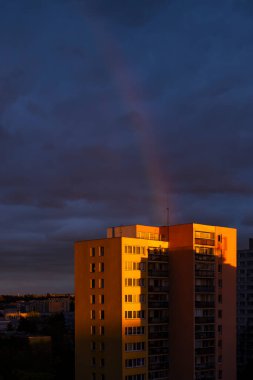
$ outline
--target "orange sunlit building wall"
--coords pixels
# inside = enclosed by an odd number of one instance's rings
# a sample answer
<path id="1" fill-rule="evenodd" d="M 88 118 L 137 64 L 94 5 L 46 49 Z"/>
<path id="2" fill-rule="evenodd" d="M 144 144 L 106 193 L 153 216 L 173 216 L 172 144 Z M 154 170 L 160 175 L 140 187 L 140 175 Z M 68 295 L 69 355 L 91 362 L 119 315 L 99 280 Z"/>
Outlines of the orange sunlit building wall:
<path id="1" fill-rule="evenodd" d="M 195 224 L 187 224 L 167 227 L 157 227 L 137 225 L 107 228 L 107 238 L 103 239 L 76 242 L 75 248 L 76 328 L 76 380 L 214 380 L 218 379 L 235 380 L 235 274 L 236 252 L 236 230 L 227 228 Z"/>
<path id="2" fill-rule="evenodd" d="M 236 380 L 236 230 L 232 228 L 192 224 L 169 226 L 170 251 L 169 255 L 170 279 L 170 378 L 174 380 L 189 379 L 204 380 L 211 379 Z"/>

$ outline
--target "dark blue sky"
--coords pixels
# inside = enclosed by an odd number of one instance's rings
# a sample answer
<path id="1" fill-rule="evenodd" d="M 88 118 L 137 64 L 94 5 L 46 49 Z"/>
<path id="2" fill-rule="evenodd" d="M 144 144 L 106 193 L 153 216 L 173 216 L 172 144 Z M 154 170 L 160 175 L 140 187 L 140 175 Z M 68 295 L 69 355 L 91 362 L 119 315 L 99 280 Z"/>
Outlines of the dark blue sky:
<path id="1" fill-rule="evenodd" d="M 123 224 L 166 224 L 166 204 L 170 204 L 170 223 L 197 222 L 237 227 L 240 247 L 247 247 L 247 238 L 253 235 L 253 163 L 252 158 L 253 136 L 253 6 L 251 0 L 130 0 L 122 2 L 115 0 L 86 1 L 56 0 L 0 0 L 0 269 L 0 293 L 21 292 L 73 291 L 73 241 L 102 236 L 107 226 Z"/>

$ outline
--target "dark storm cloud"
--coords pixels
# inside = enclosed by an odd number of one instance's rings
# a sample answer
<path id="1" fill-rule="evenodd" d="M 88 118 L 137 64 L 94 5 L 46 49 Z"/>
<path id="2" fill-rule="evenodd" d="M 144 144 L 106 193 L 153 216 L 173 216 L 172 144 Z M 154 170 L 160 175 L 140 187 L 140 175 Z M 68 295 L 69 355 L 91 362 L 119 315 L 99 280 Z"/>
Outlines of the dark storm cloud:
<path id="1" fill-rule="evenodd" d="M 109 0 L 105 2 L 102 0 L 84 0 L 79 3 L 84 5 L 84 9 L 90 14 L 96 17 L 103 17 L 106 22 L 113 22 L 117 24 L 135 27 L 143 26 L 148 22 L 154 17 L 155 13 L 162 9 L 169 1 L 167 0 L 141 0 L 137 1 L 133 0 L 129 0 L 124 2 L 120 2 L 116 0 Z"/>
<path id="2" fill-rule="evenodd" d="M 191 221 L 241 227 L 239 238 L 244 244 L 252 226 L 249 209 L 253 190 L 252 161 L 253 25 L 252 21 L 253 11 L 251 2 L 235 0 L 211 1 L 131 1 L 40 1 L 0 1 L 0 212 L 0 240 L 1 292 L 24 290 L 51 291 L 72 289 L 73 241 L 104 236 L 106 226 L 136 223 L 166 223 L 166 205 L 169 201 L 172 224 Z"/>

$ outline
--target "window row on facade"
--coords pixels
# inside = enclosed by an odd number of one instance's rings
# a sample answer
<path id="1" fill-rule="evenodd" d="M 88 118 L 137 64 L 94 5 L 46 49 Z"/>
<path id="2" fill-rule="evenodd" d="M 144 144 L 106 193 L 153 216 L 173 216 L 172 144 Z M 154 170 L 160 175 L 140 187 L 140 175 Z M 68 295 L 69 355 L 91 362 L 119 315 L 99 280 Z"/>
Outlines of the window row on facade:
<path id="1" fill-rule="evenodd" d="M 128 326 L 130 327 L 125 327 L 125 335 L 141 335 L 145 334 L 145 327 L 143 326 Z"/>
<path id="2" fill-rule="evenodd" d="M 145 366 L 145 358 L 134 358 L 132 359 L 127 359 L 125 360 L 125 364 L 126 368 L 132 368 L 141 367 Z"/>
<path id="3" fill-rule="evenodd" d="M 104 256 L 104 247 L 102 246 L 98 246 L 100 247 L 91 247 L 90 250 L 90 257 L 95 257 L 97 252 L 98 256 Z"/>
<path id="4" fill-rule="evenodd" d="M 145 303 L 145 295 L 143 294 L 126 294 L 124 298 L 126 303 Z"/>
<path id="5" fill-rule="evenodd" d="M 105 366 L 105 362 L 104 358 L 100 358 L 99 361 L 99 363 L 96 362 L 99 360 L 95 357 L 92 357 L 91 360 L 91 365 L 92 367 L 96 367 L 97 363 L 100 368 L 103 368 Z"/>
<path id="6" fill-rule="evenodd" d="M 94 294 L 90 295 L 90 304 L 96 304 L 96 296 L 97 295 Z M 98 303 L 100 304 L 104 304 L 104 294 L 100 294 L 99 296 L 98 294 Z"/>
<path id="7" fill-rule="evenodd" d="M 144 351 L 145 349 L 145 342 L 133 342 L 131 343 L 126 343 L 125 346 L 125 351 L 129 352 L 136 351 Z"/>
<path id="8" fill-rule="evenodd" d="M 105 333 L 105 327 L 101 325 L 100 326 L 96 326 L 92 325 L 90 328 L 90 334 L 94 336 L 95 334 L 96 336 L 97 329 L 96 331 L 96 327 L 98 327 L 98 332 L 100 336 L 103 336 Z"/>
<path id="9" fill-rule="evenodd" d="M 145 285 L 145 279 L 141 278 L 125 278 L 125 287 L 133 286 L 137 286 L 144 287 Z"/>
<path id="10" fill-rule="evenodd" d="M 90 344 L 90 350 L 92 351 L 96 351 L 97 348 L 100 352 L 103 352 L 105 349 L 105 343 L 103 342 L 95 343 L 97 342 L 93 341 Z"/>
<path id="11" fill-rule="evenodd" d="M 105 375 L 104 374 L 100 374 L 92 373 L 91 378 L 91 380 L 105 380 Z"/>
<path id="12" fill-rule="evenodd" d="M 128 319 L 137 319 L 135 318 L 141 319 L 145 319 L 145 312 L 144 310 L 140 310 L 134 311 L 130 310 L 132 311 L 125 311 L 125 318 Z"/>
<path id="13" fill-rule="evenodd" d="M 94 273 L 96 270 L 96 264 L 94 263 L 90 263 L 90 265 L 89 269 L 90 273 Z M 98 265 L 98 271 L 100 272 L 104 272 L 104 262 L 99 262 Z"/>
<path id="14" fill-rule="evenodd" d="M 104 288 L 104 279 L 102 278 L 100 279 L 98 279 L 98 287 L 100 288 Z M 90 288 L 94 289 L 96 286 L 96 280 L 94 279 L 90 279 Z"/>
<path id="15" fill-rule="evenodd" d="M 99 319 L 102 320 L 104 320 L 105 316 L 104 310 L 99 310 L 98 315 L 99 315 Z M 94 319 L 92 320 L 96 319 L 96 311 L 94 310 L 90 310 L 90 319 Z"/>
<path id="16" fill-rule="evenodd" d="M 133 375 L 129 375 L 125 376 L 125 380 L 146 380 L 145 374 L 137 374 Z"/>
<path id="17" fill-rule="evenodd" d="M 124 253 L 127 254 L 140 254 L 145 255 L 146 251 L 146 247 L 136 246 L 125 246 L 124 249 Z"/>
<path id="18" fill-rule="evenodd" d="M 146 269 L 146 263 L 142 262 L 125 261 L 124 269 L 126 270 L 133 271 L 131 270 L 136 270 L 145 271 Z"/>

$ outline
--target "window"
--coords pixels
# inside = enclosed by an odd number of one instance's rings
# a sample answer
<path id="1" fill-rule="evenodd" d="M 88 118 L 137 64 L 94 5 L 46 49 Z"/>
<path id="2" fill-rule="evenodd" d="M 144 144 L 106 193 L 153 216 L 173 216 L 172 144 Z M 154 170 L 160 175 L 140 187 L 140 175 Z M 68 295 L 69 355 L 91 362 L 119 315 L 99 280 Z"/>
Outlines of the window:
<path id="1" fill-rule="evenodd" d="M 104 304 L 104 294 L 100 294 L 102 295 L 99 295 L 99 302 L 100 304 Z"/>
<path id="2" fill-rule="evenodd" d="M 91 378 L 92 380 L 96 380 L 96 374 L 94 373 L 92 373 L 92 377 Z"/>
<path id="3" fill-rule="evenodd" d="M 105 375 L 103 374 L 101 374 L 101 380 L 105 380 Z"/>
<path id="4" fill-rule="evenodd" d="M 102 246 L 100 247 L 99 248 L 99 256 L 104 256 L 104 247 Z"/>
<path id="5" fill-rule="evenodd" d="M 129 375 L 125 376 L 125 380 L 145 380 L 145 374 L 138 374 L 134 375 Z M 162 377 L 166 377 L 167 379 L 168 375 L 166 373 L 166 376 L 162 376 Z"/>
<path id="6" fill-rule="evenodd" d="M 95 317 L 95 310 L 90 310 L 90 319 L 93 319 L 94 321 Z"/>
<path id="7" fill-rule="evenodd" d="M 100 342 L 100 347 L 99 345 L 100 349 L 101 352 L 105 350 L 105 346 L 104 342 Z"/>
<path id="8" fill-rule="evenodd" d="M 222 302 L 222 296 L 220 293 L 218 296 L 218 303 L 221 304 Z"/>
<path id="9" fill-rule="evenodd" d="M 221 288 L 222 288 L 222 280 L 220 278 L 218 281 L 218 287 Z"/>
<path id="10" fill-rule="evenodd" d="M 95 271 L 95 263 L 91 263 L 90 266 L 90 272 L 94 273 Z"/>
<path id="11" fill-rule="evenodd" d="M 143 326 L 136 326 L 132 327 L 126 327 L 125 330 L 125 335 L 143 335 L 145 332 L 145 327 Z"/>
<path id="12" fill-rule="evenodd" d="M 222 310 L 218 310 L 218 318 L 222 318 Z"/>
<path id="13" fill-rule="evenodd" d="M 222 273 L 222 264 L 218 264 L 218 272 L 221 273 Z"/>
<path id="14" fill-rule="evenodd" d="M 128 319 L 137 319 L 135 318 L 145 319 L 145 311 L 143 310 L 139 310 L 135 311 L 134 309 L 134 311 L 130 310 L 131 311 L 125 311 L 125 318 Z"/>
<path id="15" fill-rule="evenodd" d="M 125 346 L 125 351 L 131 352 L 132 351 L 141 351 L 145 350 L 145 342 L 134 342 L 132 343 L 126 343 Z"/>
<path id="16" fill-rule="evenodd" d="M 104 310 L 100 310 L 99 313 L 99 318 L 102 320 L 104 320 Z"/>
<path id="17" fill-rule="evenodd" d="M 96 344 L 93 340 L 90 344 L 90 347 L 91 351 L 95 351 L 96 349 Z"/>
<path id="18" fill-rule="evenodd" d="M 127 359 L 125 360 L 125 364 L 126 368 L 130 368 L 143 367 L 145 364 L 145 358 L 134 358 L 132 359 Z"/>
<path id="19" fill-rule="evenodd" d="M 141 271 L 145 271 L 145 264 L 146 263 L 142 262 L 140 264 L 140 269 Z"/>
<path id="20" fill-rule="evenodd" d="M 95 257 L 95 248 L 93 247 L 91 248 L 90 249 L 90 255 L 91 257 Z"/>
<path id="21" fill-rule="evenodd" d="M 96 333 L 96 327 L 92 325 L 91 328 L 91 335 L 95 335 Z"/>
<path id="22" fill-rule="evenodd" d="M 90 295 L 90 304 L 95 304 L 95 295 Z"/>
<path id="23" fill-rule="evenodd" d="M 100 326 L 99 328 L 99 332 L 100 336 L 104 336 L 105 332 L 105 330 L 104 326 Z"/>
<path id="24" fill-rule="evenodd" d="M 105 364 L 104 358 L 101 358 L 100 361 L 100 367 L 103 368 Z"/>
<path id="25" fill-rule="evenodd" d="M 99 264 L 99 272 L 104 272 L 104 263 L 102 262 L 100 263 Z"/>
<path id="26" fill-rule="evenodd" d="M 96 359 L 97 358 L 93 357 L 91 359 L 91 366 L 94 367 L 96 366 Z"/>
<path id="27" fill-rule="evenodd" d="M 125 311 L 125 318 L 128 319 L 132 318 L 132 311 Z"/>
<path id="28" fill-rule="evenodd" d="M 95 286 L 95 279 L 90 279 L 90 288 L 93 288 L 94 290 Z"/>
<path id="29" fill-rule="evenodd" d="M 99 288 L 104 288 L 104 279 L 99 279 Z"/>

